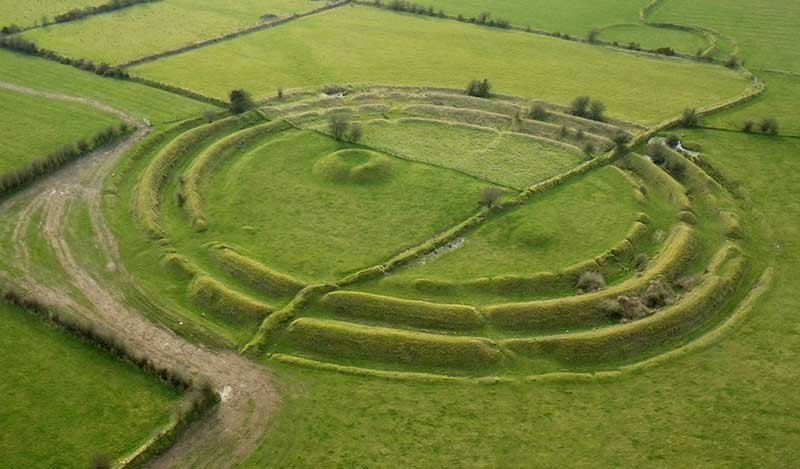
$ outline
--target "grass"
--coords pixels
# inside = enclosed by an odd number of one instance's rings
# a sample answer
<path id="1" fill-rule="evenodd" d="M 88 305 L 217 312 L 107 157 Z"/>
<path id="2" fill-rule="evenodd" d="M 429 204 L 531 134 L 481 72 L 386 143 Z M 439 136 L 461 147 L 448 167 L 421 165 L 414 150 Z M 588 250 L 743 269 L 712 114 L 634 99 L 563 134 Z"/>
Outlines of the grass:
<path id="1" fill-rule="evenodd" d="M 585 159 L 574 151 L 567 150 L 555 144 L 551 145 L 523 135 L 497 132 L 490 129 L 414 119 L 395 121 L 375 121 L 366 125 L 364 143 L 414 161 L 420 161 L 454 169 L 502 185 L 521 190 L 537 182 L 567 171 Z"/>
<path id="2" fill-rule="evenodd" d="M 747 120 L 751 120 L 757 123 L 767 117 L 774 117 L 778 120 L 781 134 L 787 135 L 800 136 L 800 108 L 797 104 L 797 100 L 791 98 L 800 95 L 800 76 L 796 76 L 778 73 L 762 73 L 758 75 L 767 83 L 767 90 L 765 94 L 729 112 L 704 119 L 703 125 L 741 131 L 743 123 Z"/>
<path id="3" fill-rule="evenodd" d="M 258 24 L 261 17 L 270 14 L 281 17 L 310 10 L 320 5 L 310 0 L 238 0 L 234 2 L 222 0 L 167 0 L 124 9 L 78 22 L 51 26 L 28 33 L 23 36 L 45 48 L 55 50 L 66 56 L 78 58 L 89 58 L 97 62 L 120 64 L 159 52 L 184 46 Z"/>
<path id="4" fill-rule="evenodd" d="M 0 89 L 0 141 L 5 142 L 2 157 L 0 161 L 0 174 L 13 170 L 21 169 L 34 160 L 41 158 L 62 146 L 74 144 L 83 139 L 89 140 L 98 132 L 108 127 L 118 125 L 119 121 L 114 117 L 84 105 L 51 100 Z"/>
<path id="5" fill-rule="evenodd" d="M 120 456 L 132 450 L 147 439 L 148 435 L 167 422 L 168 415 L 179 399 L 177 392 L 125 362 L 113 359 L 76 338 L 43 323 L 39 319 L 16 307 L 0 302 L 0 321 L 3 325 L 3 333 L 0 337 L 0 393 L 4 398 L 4 404 L 0 410 L 0 418 L 3 422 L 4 436 L 0 443 L 0 465 L 7 467 L 29 466 L 34 460 L 37 466 L 86 468 L 96 454 Z"/>
<path id="6" fill-rule="evenodd" d="M 213 109 L 210 105 L 138 84 L 99 77 L 94 74 L 39 58 L 18 54 L 0 49 L 0 80 L 44 91 L 58 92 L 76 96 L 81 96 L 95 99 L 125 111 L 137 117 L 148 118 L 154 125 L 200 115 L 204 110 Z"/>
<path id="7" fill-rule="evenodd" d="M 652 27 L 640 24 L 621 24 L 604 29 L 600 35 L 600 39 L 606 42 L 616 42 L 624 46 L 636 41 L 643 49 L 656 49 L 666 47 L 670 47 L 678 52 L 693 55 L 699 50 L 705 50 L 709 45 L 705 37 L 699 34 L 681 30 L 669 29 Z"/>
<path id="8" fill-rule="evenodd" d="M 733 38 L 737 41 L 741 51 L 740 56 L 751 70 L 769 69 L 777 69 L 800 72 L 800 49 L 796 48 L 797 32 L 800 28 L 800 3 L 777 0 L 756 0 L 748 2 L 733 2 L 726 0 L 670 0 L 662 4 L 651 17 L 652 22 L 671 22 L 708 27 Z"/>
<path id="9" fill-rule="evenodd" d="M 484 185 L 467 177 L 429 166 L 373 156 L 369 160 L 380 164 L 379 173 L 365 172 L 366 178 L 349 177 L 335 181 L 319 172 L 319 165 L 331 161 L 327 155 L 349 147 L 310 131 L 288 132 L 286 137 L 276 139 L 248 154 L 223 162 L 204 196 L 210 229 L 203 236 L 186 239 L 177 227 L 174 217 L 166 221 L 174 226 L 169 230 L 182 252 L 204 252 L 202 244 L 214 240 L 245 248 L 247 253 L 270 268 L 293 275 L 302 280 L 333 280 L 349 272 L 380 263 L 405 247 L 421 242 L 465 217 L 477 206 L 478 194 Z M 254 193 L 259 202 L 253 203 Z"/>
<path id="10" fill-rule="evenodd" d="M 481 277 L 513 274 L 522 275 L 545 271 L 555 271 L 581 261 L 593 258 L 623 239 L 642 208 L 633 196 L 633 188 L 615 168 L 604 168 L 579 180 L 565 184 L 535 199 L 525 206 L 501 215 L 467 236 L 463 246 L 427 263 L 406 271 L 402 276 L 456 280 L 464 280 Z"/>
<path id="11" fill-rule="evenodd" d="M 491 18 L 508 20 L 511 24 L 521 27 L 529 27 L 545 31 L 566 33 L 579 37 L 585 37 L 593 28 L 638 20 L 640 10 L 646 2 L 642 0 L 578 0 L 566 2 L 559 0 L 431 0 L 420 4 L 434 6 L 437 10 L 441 8 L 449 15 L 454 16 L 461 14 L 466 18 L 475 17 L 484 12 L 491 12 Z"/>
<path id="12" fill-rule="evenodd" d="M 4 26 L 14 24 L 24 27 L 32 26 L 40 23 L 43 17 L 47 17 L 51 19 L 53 16 L 64 13 L 75 8 L 79 8 L 107 3 L 105 0 L 27 0 L 22 6 L 18 0 L 0 0 L 0 25 Z"/>
<path id="13" fill-rule="evenodd" d="M 132 74 L 182 86 L 207 95 L 222 98 L 233 88 L 246 88 L 259 97 L 272 96 L 278 87 L 297 87 L 337 82 L 361 82 L 415 85 L 438 85 L 463 88 L 470 79 L 489 77 L 497 92 L 538 98 L 566 105 L 577 95 L 589 94 L 605 102 L 611 116 L 652 125 L 687 108 L 718 102 L 741 92 L 747 83 L 740 76 L 726 69 L 678 60 L 652 59 L 638 55 L 518 32 L 502 31 L 437 19 L 394 13 L 366 7 L 338 9 L 281 26 L 133 68 Z"/>

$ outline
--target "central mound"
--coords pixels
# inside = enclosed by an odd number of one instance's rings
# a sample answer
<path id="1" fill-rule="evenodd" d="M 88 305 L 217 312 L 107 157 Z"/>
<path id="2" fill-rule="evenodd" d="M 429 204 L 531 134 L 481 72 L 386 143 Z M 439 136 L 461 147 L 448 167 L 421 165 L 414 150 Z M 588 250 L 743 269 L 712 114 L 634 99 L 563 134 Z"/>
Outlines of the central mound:
<path id="1" fill-rule="evenodd" d="M 319 159 L 313 166 L 313 174 L 325 181 L 340 184 L 344 183 L 361 184 L 380 183 L 391 177 L 392 165 L 389 158 L 376 152 L 362 149 L 346 149 L 331 153 Z"/>

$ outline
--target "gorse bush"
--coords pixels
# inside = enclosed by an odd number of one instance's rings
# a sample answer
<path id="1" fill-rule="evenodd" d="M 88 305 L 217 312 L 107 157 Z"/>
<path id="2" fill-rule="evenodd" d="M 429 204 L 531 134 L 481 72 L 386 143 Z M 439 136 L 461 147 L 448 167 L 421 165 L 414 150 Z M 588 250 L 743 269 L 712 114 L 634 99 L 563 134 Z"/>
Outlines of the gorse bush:
<path id="1" fill-rule="evenodd" d="M 472 80 L 468 85 L 466 91 L 467 95 L 475 97 L 485 98 L 489 98 L 491 96 L 491 92 L 492 86 L 488 79 L 482 80 Z"/>

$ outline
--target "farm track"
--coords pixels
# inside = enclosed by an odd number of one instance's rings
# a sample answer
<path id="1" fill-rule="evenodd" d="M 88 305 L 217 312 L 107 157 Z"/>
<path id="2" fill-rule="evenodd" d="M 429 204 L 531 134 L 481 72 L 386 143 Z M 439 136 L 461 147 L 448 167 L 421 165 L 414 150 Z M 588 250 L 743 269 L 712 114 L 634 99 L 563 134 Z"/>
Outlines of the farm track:
<path id="1" fill-rule="evenodd" d="M 244 460 L 263 439 L 274 411 L 279 403 L 279 397 L 265 369 L 230 350 L 215 350 L 188 342 L 171 331 L 152 322 L 125 301 L 124 293 L 108 279 L 129 283 L 133 282 L 120 261 L 117 243 L 101 211 L 103 181 L 118 159 L 149 134 L 150 129 L 139 125 L 132 117 L 101 103 L 83 98 L 33 90 L 0 82 L 0 88 L 52 99 L 83 103 L 118 116 L 130 124 L 139 126 L 136 132 L 120 143 L 97 151 L 55 173 L 50 174 L 0 203 L 0 217 L 7 216 L 10 208 L 21 208 L 13 236 L 14 255 L 19 261 L 20 272 L 0 272 L 0 280 L 13 284 L 50 306 L 64 310 L 102 331 L 108 331 L 128 349 L 147 358 L 157 367 L 176 371 L 199 381 L 208 381 L 223 398 L 214 414 L 189 429 L 167 453 L 151 463 L 151 467 L 197 466 L 210 467 L 229 467 Z M 29 260 L 26 237 L 38 212 L 43 214 L 42 233 L 65 274 L 92 306 L 84 306 L 68 290 L 53 286 L 51 281 L 34 271 Z M 90 272 L 77 259 L 68 241 L 68 215 L 81 204 L 88 208 L 96 237 L 94 241 L 107 259 L 107 271 L 100 275 Z"/>

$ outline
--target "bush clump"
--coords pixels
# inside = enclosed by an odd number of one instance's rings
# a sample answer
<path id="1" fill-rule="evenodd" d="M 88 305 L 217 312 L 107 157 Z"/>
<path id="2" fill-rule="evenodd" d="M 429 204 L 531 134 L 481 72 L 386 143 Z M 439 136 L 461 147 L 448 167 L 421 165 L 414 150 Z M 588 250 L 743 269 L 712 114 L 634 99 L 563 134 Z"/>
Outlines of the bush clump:
<path id="1" fill-rule="evenodd" d="M 229 97 L 229 105 L 230 111 L 234 114 L 241 114 L 254 107 L 254 103 L 248 91 L 241 89 L 237 89 L 230 92 Z"/>
<path id="2" fill-rule="evenodd" d="M 576 288 L 582 293 L 587 293 L 600 290 L 606 288 L 606 280 L 600 272 L 592 271 L 582 272 L 576 283 Z"/>
<path id="3" fill-rule="evenodd" d="M 486 78 L 482 80 L 474 80 L 470 81 L 468 85 L 466 90 L 466 94 L 470 96 L 484 98 L 489 98 L 491 95 L 492 84 Z"/>

